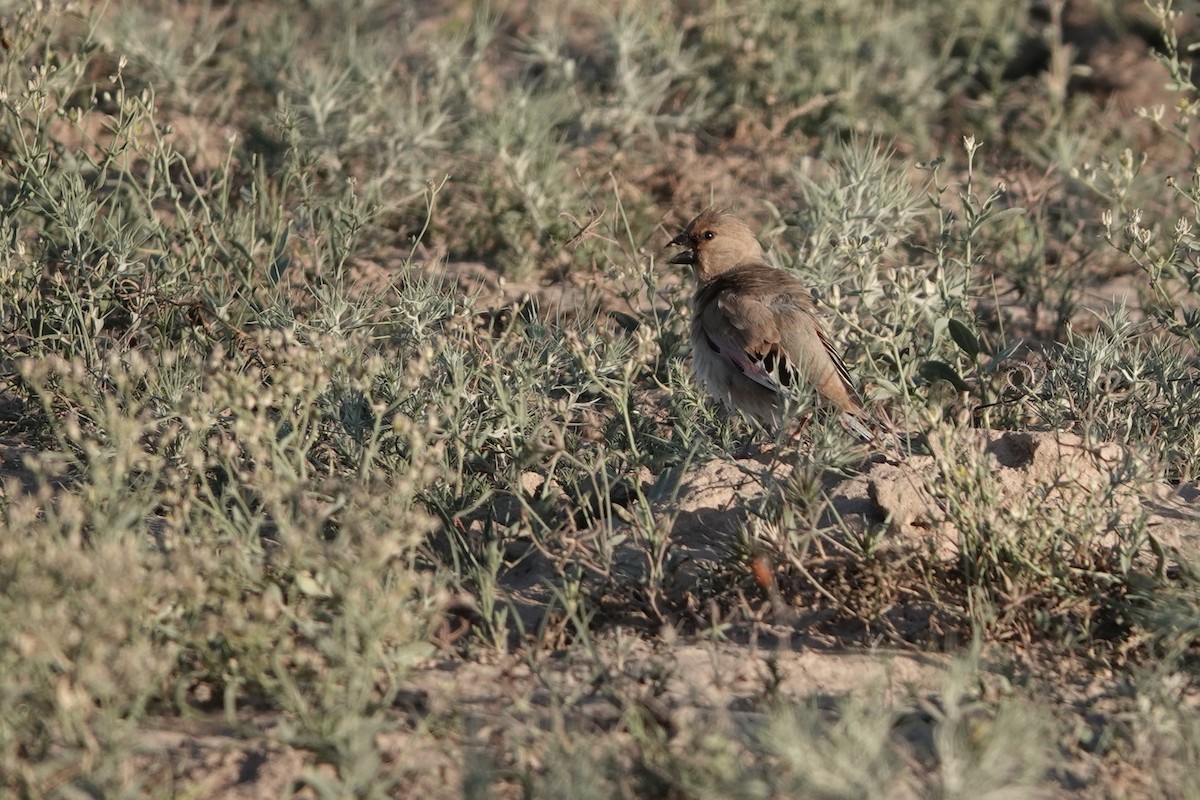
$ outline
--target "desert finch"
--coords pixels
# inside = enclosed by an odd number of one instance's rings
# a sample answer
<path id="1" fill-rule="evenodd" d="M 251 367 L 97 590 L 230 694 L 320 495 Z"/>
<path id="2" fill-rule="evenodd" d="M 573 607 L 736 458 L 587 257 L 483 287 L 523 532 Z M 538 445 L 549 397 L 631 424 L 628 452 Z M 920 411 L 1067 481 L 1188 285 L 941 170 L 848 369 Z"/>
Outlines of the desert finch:
<path id="1" fill-rule="evenodd" d="M 776 430 L 783 422 L 789 401 L 810 387 L 840 411 L 845 426 L 868 441 L 874 438 L 861 421 L 862 411 L 846 367 L 828 341 L 810 293 L 794 276 L 765 264 L 763 250 L 750 228 L 736 216 L 709 208 L 698 216 L 668 245 L 684 248 L 669 263 L 691 266 L 698 284 L 694 298 L 691 337 L 694 373 L 712 394 L 734 408 L 749 413 L 764 425 Z"/>

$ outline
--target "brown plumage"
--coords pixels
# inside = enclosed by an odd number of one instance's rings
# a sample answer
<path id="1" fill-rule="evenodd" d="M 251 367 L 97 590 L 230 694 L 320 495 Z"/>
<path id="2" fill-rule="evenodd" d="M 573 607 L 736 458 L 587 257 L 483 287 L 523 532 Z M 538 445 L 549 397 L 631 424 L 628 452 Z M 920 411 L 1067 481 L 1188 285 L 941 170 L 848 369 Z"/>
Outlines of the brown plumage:
<path id="1" fill-rule="evenodd" d="M 859 420 L 862 410 L 845 365 L 830 345 L 816 311 L 810 292 L 794 276 L 765 264 L 763 250 L 749 227 L 735 216 L 711 208 L 698 215 L 669 245 L 685 248 L 669 263 L 691 266 L 698 285 L 694 299 L 691 338 L 694 372 L 710 392 L 728 405 L 750 414 L 773 429 L 781 426 L 788 398 L 810 387 L 841 412 L 847 426 L 866 439 L 874 438 Z"/>

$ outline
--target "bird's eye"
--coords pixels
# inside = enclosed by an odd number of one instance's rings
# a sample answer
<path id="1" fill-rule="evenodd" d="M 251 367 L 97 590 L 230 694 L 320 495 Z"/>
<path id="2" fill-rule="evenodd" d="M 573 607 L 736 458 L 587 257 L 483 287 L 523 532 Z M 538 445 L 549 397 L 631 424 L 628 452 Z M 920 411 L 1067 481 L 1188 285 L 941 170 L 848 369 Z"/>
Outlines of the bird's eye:
<path id="1" fill-rule="evenodd" d="M 706 240 L 710 240 L 714 238 L 715 234 L 712 230 L 708 230 L 703 233 L 703 238 Z"/>

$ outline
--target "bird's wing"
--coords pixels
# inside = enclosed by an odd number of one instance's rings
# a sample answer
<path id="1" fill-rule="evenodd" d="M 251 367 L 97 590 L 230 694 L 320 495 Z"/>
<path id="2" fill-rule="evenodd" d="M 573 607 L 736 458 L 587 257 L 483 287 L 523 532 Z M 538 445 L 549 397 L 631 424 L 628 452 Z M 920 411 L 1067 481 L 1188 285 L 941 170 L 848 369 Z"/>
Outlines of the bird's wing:
<path id="1" fill-rule="evenodd" d="M 753 381 L 779 394 L 789 394 L 804 386 L 810 386 L 844 410 L 856 409 L 858 404 L 854 397 L 849 374 L 840 357 L 831 346 L 811 308 L 811 301 L 803 294 L 729 291 L 717 295 L 701 312 L 699 320 L 710 347 L 731 366 Z"/>
<path id="2" fill-rule="evenodd" d="M 782 320 L 780 328 L 783 333 L 781 346 L 805 380 L 811 383 L 817 391 L 844 410 L 852 410 L 859 406 L 851 377 L 840 355 L 832 346 L 819 320 L 808 308 L 785 304 L 779 311 Z"/>
<path id="3" fill-rule="evenodd" d="M 718 357 L 752 381 L 777 393 L 787 393 L 797 382 L 790 362 L 782 348 L 778 316 L 772 307 L 758 298 L 730 290 L 715 296 L 709 304 L 700 310 L 699 323 L 709 346 Z"/>

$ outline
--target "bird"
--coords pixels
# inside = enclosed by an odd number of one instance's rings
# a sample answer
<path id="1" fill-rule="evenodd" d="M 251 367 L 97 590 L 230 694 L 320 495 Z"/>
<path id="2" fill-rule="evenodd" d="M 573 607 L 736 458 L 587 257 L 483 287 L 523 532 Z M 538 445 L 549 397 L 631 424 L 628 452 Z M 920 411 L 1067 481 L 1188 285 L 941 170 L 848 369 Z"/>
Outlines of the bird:
<path id="1" fill-rule="evenodd" d="M 864 410 L 842 358 L 831 345 L 810 292 L 795 276 L 765 263 L 765 253 L 750 227 L 736 215 L 711 207 L 695 217 L 667 246 L 683 248 L 668 263 L 691 267 L 696 283 L 690 332 L 693 372 L 710 393 L 730 407 L 747 413 L 769 430 L 777 430 L 785 422 L 789 405 L 809 388 L 837 410 L 844 426 L 867 443 L 875 437 L 863 422 Z"/>

